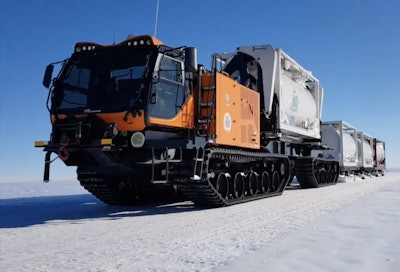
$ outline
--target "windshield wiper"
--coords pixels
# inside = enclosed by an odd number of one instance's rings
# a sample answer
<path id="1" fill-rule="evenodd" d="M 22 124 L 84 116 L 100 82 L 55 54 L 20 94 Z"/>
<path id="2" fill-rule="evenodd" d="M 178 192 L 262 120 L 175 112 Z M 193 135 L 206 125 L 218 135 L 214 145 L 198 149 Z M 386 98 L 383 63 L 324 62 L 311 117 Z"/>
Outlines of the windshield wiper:
<path id="1" fill-rule="evenodd" d="M 151 72 L 149 67 L 152 54 L 152 52 L 149 52 L 146 57 L 146 64 L 143 70 L 142 78 L 141 82 L 139 86 L 139 92 L 136 97 L 131 99 L 128 107 L 127 112 L 124 117 L 124 121 L 127 121 L 127 118 L 129 113 L 134 117 L 136 117 L 136 115 L 141 115 L 140 109 L 143 108 L 144 102 L 139 100 L 142 98 L 143 100 L 142 93 L 144 88 L 144 84 L 145 80 L 149 78 L 149 73 Z M 140 101 L 140 104 L 136 102 Z"/>

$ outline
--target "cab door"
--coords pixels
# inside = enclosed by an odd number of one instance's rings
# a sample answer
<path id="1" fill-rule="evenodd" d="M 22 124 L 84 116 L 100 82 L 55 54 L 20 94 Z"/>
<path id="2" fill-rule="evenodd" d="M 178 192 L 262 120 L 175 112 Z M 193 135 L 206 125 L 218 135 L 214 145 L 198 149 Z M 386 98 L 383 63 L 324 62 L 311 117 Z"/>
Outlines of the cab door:
<path id="1" fill-rule="evenodd" d="M 188 127 L 193 126 L 194 119 L 193 114 L 193 98 L 190 92 L 189 85 L 185 79 L 184 65 L 184 61 L 162 54 L 160 54 L 157 59 L 155 72 L 154 73 L 149 105 L 148 106 L 148 121 L 149 125 L 159 125 L 177 127 Z"/>

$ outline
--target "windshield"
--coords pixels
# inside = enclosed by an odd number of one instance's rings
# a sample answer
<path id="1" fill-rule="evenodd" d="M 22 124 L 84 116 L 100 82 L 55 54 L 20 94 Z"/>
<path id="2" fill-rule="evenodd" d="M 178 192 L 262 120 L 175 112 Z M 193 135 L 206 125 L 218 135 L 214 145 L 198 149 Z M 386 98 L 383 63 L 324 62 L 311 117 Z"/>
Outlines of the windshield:
<path id="1" fill-rule="evenodd" d="M 103 112 L 121 110 L 125 110 L 140 105 L 145 96 L 142 89 L 146 87 L 144 79 L 146 73 L 146 69 L 150 53 L 149 49 L 140 49 L 136 50 L 121 48 L 105 48 L 101 50 L 73 55 L 69 62 L 64 67 L 59 77 L 55 83 L 52 95 L 52 110 L 59 112 L 77 111 L 90 112 Z"/>

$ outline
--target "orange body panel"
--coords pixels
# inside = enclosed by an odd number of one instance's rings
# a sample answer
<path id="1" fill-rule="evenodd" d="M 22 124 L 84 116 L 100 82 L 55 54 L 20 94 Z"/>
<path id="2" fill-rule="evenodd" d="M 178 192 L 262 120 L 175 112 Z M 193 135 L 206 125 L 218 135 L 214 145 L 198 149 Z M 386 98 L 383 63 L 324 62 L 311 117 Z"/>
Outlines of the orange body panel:
<path id="1" fill-rule="evenodd" d="M 113 123 L 117 123 L 117 131 L 143 131 L 146 127 L 145 119 L 143 110 L 140 110 L 141 114 L 135 117 L 130 113 L 125 112 L 109 113 L 100 113 L 94 114 L 99 118 L 108 124 Z M 150 125 L 159 125 L 171 127 L 184 128 L 190 128 L 194 126 L 194 100 L 192 95 L 190 95 L 187 101 L 182 108 L 174 118 L 168 119 L 153 118 L 149 118 Z M 88 116 L 85 113 L 80 115 L 75 115 L 75 118 L 82 119 Z M 60 114 L 56 118 L 63 119 L 67 118 L 67 115 Z M 50 116 L 53 124 L 55 120 L 55 115 Z"/>
<path id="2" fill-rule="evenodd" d="M 144 112 L 145 111 L 141 110 L 141 116 L 137 115 L 135 117 L 130 113 L 125 112 L 109 113 L 100 113 L 94 114 L 99 118 L 108 124 L 113 123 L 117 123 L 117 131 L 141 131 L 146 127 L 144 117 Z M 87 117 L 86 113 L 81 115 L 75 115 L 76 118 L 81 119 Z M 60 119 L 64 119 L 68 117 L 62 114 L 57 116 Z M 52 115 L 51 118 L 53 124 L 55 120 L 55 115 Z"/>
<path id="3" fill-rule="evenodd" d="M 154 45 L 163 45 L 163 42 L 162 42 L 156 38 L 152 36 L 151 37 L 152 41 Z"/>
<path id="4" fill-rule="evenodd" d="M 176 116 L 170 119 L 165 119 L 149 117 L 149 124 L 152 125 L 158 125 L 171 127 L 182 128 L 190 128 L 194 126 L 194 101 L 192 93 L 187 100 L 187 102 L 183 105 L 181 109 Z"/>
<path id="5" fill-rule="evenodd" d="M 141 110 L 141 114 L 134 117 L 131 113 L 124 112 L 114 113 L 101 113 L 96 115 L 106 123 L 116 123 L 117 125 L 117 130 L 120 131 L 139 131 L 144 130 L 145 126 L 144 112 L 145 111 Z"/>
<path id="6" fill-rule="evenodd" d="M 228 77 L 223 74 L 217 73 L 216 104 L 216 144 L 229 145 L 247 148 L 260 149 L 260 125 L 259 121 L 260 111 L 260 94 L 241 85 L 236 81 Z"/>

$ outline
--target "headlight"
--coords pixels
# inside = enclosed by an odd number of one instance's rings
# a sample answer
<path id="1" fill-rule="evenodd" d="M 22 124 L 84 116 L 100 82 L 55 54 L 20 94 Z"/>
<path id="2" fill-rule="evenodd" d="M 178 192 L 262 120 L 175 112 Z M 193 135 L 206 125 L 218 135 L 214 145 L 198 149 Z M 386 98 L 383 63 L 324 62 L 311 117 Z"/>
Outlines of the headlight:
<path id="1" fill-rule="evenodd" d="M 131 145 L 136 148 L 139 148 L 143 146 L 145 141 L 145 137 L 143 133 L 141 132 L 136 132 L 132 134 L 131 139 Z"/>

